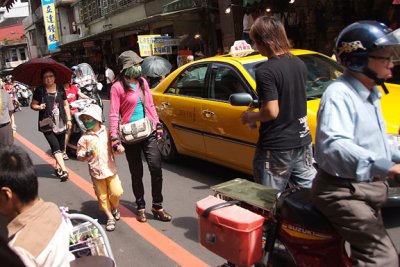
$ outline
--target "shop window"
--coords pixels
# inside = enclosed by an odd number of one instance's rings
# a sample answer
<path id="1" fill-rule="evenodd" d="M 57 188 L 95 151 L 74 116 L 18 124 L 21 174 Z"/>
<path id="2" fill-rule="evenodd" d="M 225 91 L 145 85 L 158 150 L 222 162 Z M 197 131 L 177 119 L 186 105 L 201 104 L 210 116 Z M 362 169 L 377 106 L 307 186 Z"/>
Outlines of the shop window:
<path id="1" fill-rule="evenodd" d="M 26 60 L 26 57 L 25 48 L 19 48 L 20 60 Z"/>

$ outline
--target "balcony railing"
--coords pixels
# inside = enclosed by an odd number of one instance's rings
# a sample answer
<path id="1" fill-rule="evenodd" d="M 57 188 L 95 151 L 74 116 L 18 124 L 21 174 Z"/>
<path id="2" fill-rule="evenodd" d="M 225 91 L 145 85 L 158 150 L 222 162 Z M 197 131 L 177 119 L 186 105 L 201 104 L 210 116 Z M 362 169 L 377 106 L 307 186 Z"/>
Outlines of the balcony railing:
<path id="1" fill-rule="evenodd" d="M 83 0 L 82 3 L 83 14 L 83 18 L 85 23 L 89 23 L 99 18 L 119 10 L 125 9 L 129 6 L 133 6 L 149 2 L 152 0 L 87 0 Z"/>

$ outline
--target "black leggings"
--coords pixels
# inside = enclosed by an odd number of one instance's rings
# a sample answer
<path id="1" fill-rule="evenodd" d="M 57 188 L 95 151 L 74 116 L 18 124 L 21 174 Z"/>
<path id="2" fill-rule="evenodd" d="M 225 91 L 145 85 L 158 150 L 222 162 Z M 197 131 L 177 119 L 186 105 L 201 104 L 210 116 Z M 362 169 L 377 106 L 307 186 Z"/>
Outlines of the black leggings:
<path id="1" fill-rule="evenodd" d="M 162 208 L 163 197 L 162 192 L 162 184 L 163 182 L 161 164 L 161 156 L 157 145 L 155 130 L 148 138 L 138 143 L 130 144 L 123 144 L 131 175 L 133 192 L 136 199 L 137 209 L 144 209 L 145 207 L 143 179 L 143 166 L 141 154 L 143 153 L 146 159 L 149 169 L 151 177 L 152 197 L 153 200 L 152 207 L 158 209 Z"/>
<path id="2" fill-rule="evenodd" d="M 49 132 L 45 132 L 43 133 L 45 137 L 51 148 L 52 154 L 53 155 L 57 153 L 60 153 L 64 151 L 65 143 L 65 136 L 66 132 L 58 133 L 57 134 L 51 131 Z"/>

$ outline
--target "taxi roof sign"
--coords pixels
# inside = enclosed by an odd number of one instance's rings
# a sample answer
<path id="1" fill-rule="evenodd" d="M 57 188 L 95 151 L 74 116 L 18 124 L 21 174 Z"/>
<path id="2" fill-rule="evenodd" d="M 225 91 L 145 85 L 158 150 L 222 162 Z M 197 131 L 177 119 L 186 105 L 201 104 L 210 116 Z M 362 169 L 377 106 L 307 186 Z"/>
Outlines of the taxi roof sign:
<path id="1" fill-rule="evenodd" d="M 242 57 L 250 54 L 254 51 L 250 44 L 249 44 L 244 40 L 238 40 L 234 42 L 233 46 L 231 46 L 229 55 L 230 54 L 234 57 Z"/>

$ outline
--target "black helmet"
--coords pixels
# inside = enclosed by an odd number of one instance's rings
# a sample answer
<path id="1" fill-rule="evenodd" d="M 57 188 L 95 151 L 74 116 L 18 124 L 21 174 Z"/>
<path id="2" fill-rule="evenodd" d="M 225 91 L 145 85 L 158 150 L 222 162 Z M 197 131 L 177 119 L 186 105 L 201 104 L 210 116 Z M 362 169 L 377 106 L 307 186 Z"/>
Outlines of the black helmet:
<path id="1" fill-rule="evenodd" d="M 372 51 L 383 48 L 392 48 L 392 56 L 394 61 L 398 61 L 400 58 L 400 30 L 393 31 L 384 24 L 376 21 L 359 21 L 361 22 L 356 22 L 348 26 L 340 32 L 335 45 L 335 53 L 338 60 L 345 67 L 352 71 L 362 73 L 374 80 L 378 84 L 382 85 L 384 81 L 378 78 L 375 72 L 371 71 L 368 67 L 368 56 Z"/>

